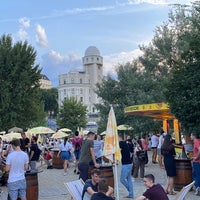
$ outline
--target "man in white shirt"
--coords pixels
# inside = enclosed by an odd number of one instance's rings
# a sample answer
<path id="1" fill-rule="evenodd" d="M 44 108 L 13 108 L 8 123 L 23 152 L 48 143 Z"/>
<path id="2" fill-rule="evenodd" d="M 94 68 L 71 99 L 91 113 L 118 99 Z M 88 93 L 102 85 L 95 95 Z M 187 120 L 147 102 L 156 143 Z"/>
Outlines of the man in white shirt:
<path id="1" fill-rule="evenodd" d="M 12 146 L 14 150 L 14 151 L 9 154 L 8 155 L 6 159 L 6 172 L 9 172 L 7 188 L 8 188 L 8 193 L 11 200 L 16 200 L 18 197 L 22 199 L 20 200 L 26 200 L 26 187 L 25 170 L 29 169 L 28 168 L 28 164 L 29 160 L 27 153 L 21 151 L 20 146 L 20 140 L 18 139 L 14 139 L 12 142 Z"/>
<path id="2" fill-rule="evenodd" d="M 152 163 L 154 164 L 158 163 L 156 162 L 157 154 L 157 148 L 159 140 L 158 136 L 157 136 L 156 132 L 154 132 L 151 138 L 151 143 L 152 157 Z"/>

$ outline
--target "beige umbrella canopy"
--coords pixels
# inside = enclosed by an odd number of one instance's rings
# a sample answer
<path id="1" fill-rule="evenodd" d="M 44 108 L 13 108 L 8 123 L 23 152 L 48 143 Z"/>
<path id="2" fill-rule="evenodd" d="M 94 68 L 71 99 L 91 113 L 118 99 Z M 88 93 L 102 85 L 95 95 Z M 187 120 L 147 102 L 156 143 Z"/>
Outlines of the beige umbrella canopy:
<path id="1" fill-rule="evenodd" d="M 7 141 L 11 141 L 15 138 L 18 139 L 22 138 L 21 135 L 21 133 L 11 132 L 13 133 L 4 134 L 6 135 L 1 136 L 2 140 Z"/>
<path id="2" fill-rule="evenodd" d="M 23 131 L 23 129 L 18 127 L 14 127 L 10 129 L 9 128 L 8 133 L 14 132 L 17 133 L 22 133 Z"/>
<path id="3" fill-rule="evenodd" d="M 100 133 L 100 135 L 106 135 L 106 131 L 102 131 L 104 132 Z"/>
<path id="4" fill-rule="evenodd" d="M 66 132 L 59 131 L 55 133 L 50 137 L 53 138 L 57 138 L 55 139 L 63 138 L 67 136 L 69 136 L 69 134 L 64 133 Z"/>
<path id="5" fill-rule="evenodd" d="M 41 127 L 36 127 L 28 130 L 27 133 L 28 135 L 30 133 L 34 135 L 37 134 L 42 134 L 55 133 L 55 131 L 47 127 L 39 126 Z"/>
<path id="6" fill-rule="evenodd" d="M 130 126 L 125 124 L 121 124 L 123 125 L 119 125 L 117 128 L 117 130 L 124 131 L 129 130 L 133 130 L 133 127 Z"/>
<path id="7" fill-rule="evenodd" d="M 71 130 L 67 128 L 62 128 L 57 131 L 67 132 L 71 132 Z"/>

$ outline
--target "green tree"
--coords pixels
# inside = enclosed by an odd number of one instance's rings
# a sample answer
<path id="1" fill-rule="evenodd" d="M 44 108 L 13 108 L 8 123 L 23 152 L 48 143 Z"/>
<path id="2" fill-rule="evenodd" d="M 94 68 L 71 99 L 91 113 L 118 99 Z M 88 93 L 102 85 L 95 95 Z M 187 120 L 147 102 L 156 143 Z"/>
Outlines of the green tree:
<path id="1" fill-rule="evenodd" d="M 200 2 L 195 2 L 197 3 L 193 3 L 191 7 L 178 7 L 172 15 L 171 20 L 172 26 L 175 31 L 176 28 L 178 34 L 176 36 L 176 48 L 177 58 L 172 69 L 170 78 L 166 85 L 167 90 L 166 93 L 166 97 L 172 111 L 179 120 L 186 133 L 190 132 L 191 129 L 200 129 L 200 78 L 200 38 Z"/>
<path id="2" fill-rule="evenodd" d="M 50 113 L 54 115 L 51 117 L 57 116 L 58 110 L 58 101 L 57 103 L 58 96 L 58 92 L 57 88 L 53 88 L 49 89 L 41 89 L 41 94 L 42 92 L 41 99 L 41 100 L 44 104 L 44 110 L 47 114 Z"/>
<path id="3" fill-rule="evenodd" d="M 36 53 L 32 47 L 26 42 L 17 42 L 13 45 L 11 36 L 7 35 L 3 35 L 0 39 L 0 116 L 1 114 L 0 123 L 0 129 L 4 130 L 14 126 L 22 127 L 23 128 L 32 126 L 32 125 L 37 122 L 43 123 L 45 115 L 44 114 L 42 109 L 41 111 L 42 106 L 40 102 L 39 89 L 40 70 L 38 65 L 34 65 Z"/>
<path id="4" fill-rule="evenodd" d="M 83 103 L 79 101 L 75 98 L 74 97 L 70 97 L 63 101 L 63 103 L 59 110 L 58 116 L 57 119 L 57 123 L 60 128 L 68 128 L 74 131 L 75 130 L 77 130 L 77 128 L 84 128 L 86 127 L 87 119 L 87 107 L 83 105 Z"/>

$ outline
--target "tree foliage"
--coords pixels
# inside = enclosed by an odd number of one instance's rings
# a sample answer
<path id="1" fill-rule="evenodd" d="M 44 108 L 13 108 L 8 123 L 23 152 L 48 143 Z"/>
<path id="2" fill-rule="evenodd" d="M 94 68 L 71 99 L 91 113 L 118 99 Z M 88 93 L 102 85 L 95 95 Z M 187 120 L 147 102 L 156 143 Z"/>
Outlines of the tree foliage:
<path id="1" fill-rule="evenodd" d="M 44 111 L 47 113 L 51 112 L 54 116 L 56 116 L 58 112 L 58 101 L 57 103 L 58 96 L 58 92 L 57 88 L 53 88 L 49 89 L 41 89 L 41 94 L 42 92 L 41 99 L 41 100 L 44 104 Z"/>
<path id="2" fill-rule="evenodd" d="M 180 121 L 183 128 L 188 132 L 192 129 L 199 129 L 200 127 L 200 78 L 199 80 L 200 74 L 200 5 L 198 1 L 190 7 L 179 7 L 175 11 L 171 16 L 172 29 L 177 32 L 176 43 L 176 59 L 172 68 L 171 75 L 166 85 L 167 90 L 166 93 L 166 97 L 172 111 Z"/>
<path id="3" fill-rule="evenodd" d="M 0 129 L 4 130 L 14 126 L 22 127 L 23 128 L 32 126 L 32 125 L 37 122 L 44 123 L 44 115 L 40 101 L 39 92 L 39 85 L 40 73 L 39 66 L 34 64 L 36 56 L 35 50 L 26 42 L 17 42 L 13 45 L 11 36 L 7 35 L 3 35 L 0 39 L 0 116 L 1 114 L 0 123 Z"/>
<path id="4" fill-rule="evenodd" d="M 74 131 L 78 129 L 76 128 L 84 128 L 86 127 L 87 119 L 87 107 L 83 105 L 83 103 L 79 101 L 76 98 L 72 97 L 71 97 L 64 100 L 62 106 L 60 107 L 57 119 L 57 123 L 60 128 L 68 128 Z"/>

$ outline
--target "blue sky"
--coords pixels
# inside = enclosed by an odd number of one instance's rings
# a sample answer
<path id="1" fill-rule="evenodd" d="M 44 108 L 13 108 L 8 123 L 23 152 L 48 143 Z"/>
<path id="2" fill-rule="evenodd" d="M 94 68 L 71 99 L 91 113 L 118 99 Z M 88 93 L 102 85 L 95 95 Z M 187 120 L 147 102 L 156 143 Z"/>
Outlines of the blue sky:
<path id="1" fill-rule="evenodd" d="M 104 74 L 110 73 L 114 73 L 116 66 L 120 63 L 124 63 L 130 61 L 141 53 L 138 48 L 139 45 L 149 43 L 153 37 L 155 29 L 168 19 L 168 13 L 171 8 L 169 5 L 175 3 L 188 4 L 193 1 L 185 0 L 95 0 L 19 0 L 15 1 L 11 0 L 2 0 L 0 8 L 0 37 L 4 34 L 11 34 L 14 42 L 21 40 L 27 40 L 30 45 L 32 45 L 37 52 L 37 57 L 36 64 L 39 64 L 42 69 L 42 73 L 46 74 L 52 82 L 55 87 L 58 85 L 58 75 L 69 72 L 69 70 L 82 69 L 82 62 L 81 60 L 84 55 L 86 49 L 90 46 L 95 46 L 100 50 L 101 54 L 104 58 Z"/>

